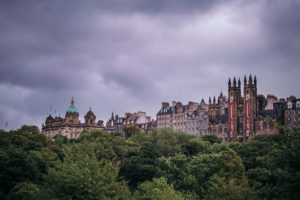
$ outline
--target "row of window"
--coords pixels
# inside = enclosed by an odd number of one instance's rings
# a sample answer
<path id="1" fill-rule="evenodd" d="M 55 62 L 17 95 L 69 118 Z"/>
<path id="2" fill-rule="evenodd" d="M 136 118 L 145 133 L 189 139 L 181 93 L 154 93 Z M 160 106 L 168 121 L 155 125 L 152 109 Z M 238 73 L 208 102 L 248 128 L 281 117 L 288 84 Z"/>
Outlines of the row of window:
<path id="1" fill-rule="evenodd" d="M 294 116 L 293 121 L 296 122 L 297 120 L 296 121 L 297 118 L 295 117 Z M 289 118 L 288 116 L 288 122 L 292 121 L 291 120 L 290 116 Z M 298 120 L 299 121 L 300 121 L 300 117 L 299 115 Z"/>
<path id="2" fill-rule="evenodd" d="M 296 110 L 290 111 L 289 109 L 288 111 L 288 115 L 293 114 L 295 115 L 297 113 Z M 300 114 L 300 108 L 298 111 L 298 114 Z"/>
<path id="3" fill-rule="evenodd" d="M 288 109 L 292 109 L 292 102 L 288 102 Z M 296 104 L 296 108 L 300 108 L 300 101 L 297 101 Z"/>

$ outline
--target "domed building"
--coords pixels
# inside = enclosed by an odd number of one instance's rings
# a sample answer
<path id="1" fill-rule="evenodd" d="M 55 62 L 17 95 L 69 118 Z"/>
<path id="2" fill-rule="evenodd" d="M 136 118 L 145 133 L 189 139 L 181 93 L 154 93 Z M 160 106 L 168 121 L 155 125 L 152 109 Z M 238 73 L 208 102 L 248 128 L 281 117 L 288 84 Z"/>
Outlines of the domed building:
<path id="1" fill-rule="evenodd" d="M 68 139 L 75 138 L 79 137 L 82 131 L 87 130 L 103 130 L 104 128 L 103 122 L 104 121 L 100 120 L 96 123 L 96 117 L 90 107 L 90 110 L 86 113 L 85 118 L 85 123 L 81 123 L 79 119 L 79 113 L 74 103 L 74 99 L 72 97 L 71 104 L 67 110 L 65 115 L 65 119 L 59 116 L 55 116 L 54 119 L 51 114 L 46 118 L 45 124 L 42 125 L 42 133 L 43 133 L 47 136 L 52 137 L 57 136 L 55 135 L 60 134 L 67 137 Z"/>

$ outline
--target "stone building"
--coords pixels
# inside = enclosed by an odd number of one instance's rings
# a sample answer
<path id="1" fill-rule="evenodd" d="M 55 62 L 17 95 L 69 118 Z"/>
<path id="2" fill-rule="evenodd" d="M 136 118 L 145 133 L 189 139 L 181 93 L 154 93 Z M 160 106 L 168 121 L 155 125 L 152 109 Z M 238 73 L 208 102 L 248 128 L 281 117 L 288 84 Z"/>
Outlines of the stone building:
<path id="1" fill-rule="evenodd" d="M 146 115 L 146 112 L 138 111 L 140 112 L 132 113 L 126 112 L 124 117 L 120 117 L 117 115 L 116 114 L 115 118 L 113 112 L 111 118 L 107 121 L 105 129 L 111 132 L 114 132 L 123 133 L 123 129 L 124 127 L 135 126 L 139 127 L 142 132 L 147 133 L 151 132 L 152 129 L 155 124 L 154 125 L 154 121 L 151 120 L 151 117 Z"/>
<path id="2" fill-rule="evenodd" d="M 170 107 L 169 103 L 165 102 L 162 102 L 162 107 L 157 114 L 157 128 L 172 128 L 172 123 L 173 111 L 173 107 L 174 105 Z M 174 104 L 176 103 L 174 102 L 173 102 Z"/>
<path id="3" fill-rule="evenodd" d="M 79 113 L 77 109 L 74 104 L 74 99 L 72 98 L 70 107 L 66 110 L 65 118 L 59 117 L 61 116 L 56 116 L 53 118 L 51 114 L 46 118 L 45 124 L 42 125 L 42 133 L 46 135 L 46 136 L 53 137 L 57 135 L 58 134 L 60 134 L 67 137 L 68 139 L 75 138 L 79 137 L 82 131 L 87 130 L 102 130 L 104 129 L 103 122 L 104 121 L 100 120 L 96 123 L 96 117 L 92 111 L 91 112 L 91 107 L 90 109 L 86 114 L 84 118 L 85 118 L 85 123 L 81 123 L 79 119 Z"/>
<path id="4" fill-rule="evenodd" d="M 177 131 L 184 131 L 188 133 L 198 135 L 202 135 L 208 133 L 208 108 L 203 99 L 200 104 L 195 102 L 190 102 L 186 105 L 184 105 L 180 102 L 172 101 L 172 107 L 166 102 L 162 102 L 162 106 L 157 114 L 157 118 L 156 122 L 157 124 L 157 128 L 170 128 Z"/>
<path id="5" fill-rule="evenodd" d="M 294 96 L 292 96 L 287 99 L 287 109 L 285 111 L 285 117 L 284 122 L 285 126 L 293 127 L 297 127 L 300 128 L 300 99 L 296 99 L 296 97 Z"/>
<path id="6" fill-rule="evenodd" d="M 240 78 L 237 83 L 235 77 L 233 80 L 233 84 L 231 84 L 231 80 L 229 78 L 228 87 L 228 93 L 229 103 L 228 108 L 229 134 L 228 141 L 247 141 L 255 136 L 255 121 L 257 117 L 257 83 L 256 76 L 254 77 L 254 81 L 252 81 L 252 77 L 250 74 L 248 83 L 245 75 L 244 82 L 244 94 L 242 97 L 241 90 L 241 83 Z"/>
<path id="7" fill-rule="evenodd" d="M 214 97 L 212 102 L 210 96 L 209 99 L 209 107 L 208 111 L 209 115 L 209 133 L 211 133 L 215 134 L 224 141 L 227 141 L 228 133 L 228 102 L 227 98 L 223 94 L 221 90 L 221 92 L 216 103 L 216 97 Z"/>
<path id="8" fill-rule="evenodd" d="M 187 113 L 187 119 L 186 128 L 185 132 L 196 135 L 201 136 L 202 136 L 208 133 L 209 118 L 208 115 L 208 108 L 203 99 L 202 100 L 200 104 L 194 111 L 190 112 Z"/>

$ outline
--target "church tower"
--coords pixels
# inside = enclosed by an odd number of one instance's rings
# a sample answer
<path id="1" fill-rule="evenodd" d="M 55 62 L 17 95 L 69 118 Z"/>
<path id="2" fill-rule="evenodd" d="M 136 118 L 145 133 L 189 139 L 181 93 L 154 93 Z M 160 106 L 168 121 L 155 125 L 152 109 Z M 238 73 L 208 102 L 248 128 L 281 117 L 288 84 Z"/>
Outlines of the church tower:
<path id="1" fill-rule="evenodd" d="M 77 109 L 74 104 L 74 99 L 72 96 L 71 104 L 69 108 L 67 110 L 65 117 L 65 123 L 74 124 L 78 124 L 79 122 L 79 113 Z"/>
<path id="2" fill-rule="evenodd" d="M 249 78 L 248 83 L 245 75 L 244 82 L 244 112 L 243 110 L 244 116 L 244 141 L 246 141 L 249 139 L 253 138 L 255 135 L 255 125 L 254 127 L 255 120 L 257 116 L 257 83 L 256 76 L 254 76 L 254 80 L 252 83 L 252 77 L 250 74 Z"/>
<path id="3" fill-rule="evenodd" d="M 233 82 L 233 84 L 231 84 L 231 80 L 229 78 L 228 85 L 228 96 L 229 100 L 228 105 L 229 103 L 228 109 L 229 129 L 228 141 L 230 142 L 239 140 L 238 139 L 239 125 L 238 126 L 239 118 L 238 116 L 239 112 L 239 106 L 241 99 L 241 87 L 240 80 L 239 80 L 237 85 L 236 80 L 234 77 Z"/>

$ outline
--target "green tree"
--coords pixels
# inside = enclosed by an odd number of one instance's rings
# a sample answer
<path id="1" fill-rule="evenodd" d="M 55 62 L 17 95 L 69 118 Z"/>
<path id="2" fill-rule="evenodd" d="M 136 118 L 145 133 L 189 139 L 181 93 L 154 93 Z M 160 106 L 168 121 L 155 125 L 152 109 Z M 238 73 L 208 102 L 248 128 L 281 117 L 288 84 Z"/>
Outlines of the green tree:
<path id="1" fill-rule="evenodd" d="M 132 136 L 132 135 L 137 133 L 140 132 L 140 128 L 139 128 L 136 126 L 130 126 L 128 127 L 124 127 L 123 130 L 125 137 L 128 138 Z"/>
<path id="2" fill-rule="evenodd" d="M 38 127 L 34 125 L 24 125 L 19 129 L 16 131 L 20 132 L 29 133 L 36 134 L 40 133 L 40 131 Z"/>
<path id="3" fill-rule="evenodd" d="M 206 189 L 204 193 L 204 199 L 214 199 L 218 200 L 225 199 L 235 200 L 250 199 L 255 199 L 254 195 L 249 186 L 245 174 L 245 169 L 243 165 L 240 157 L 231 149 L 226 150 L 221 152 L 218 158 L 219 171 L 212 176 L 206 184 Z"/>
<path id="4" fill-rule="evenodd" d="M 30 182 L 21 182 L 14 186 L 9 195 L 8 200 L 32 200 L 39 199 L 41 198 L 40 194 L 40 190 L 37 185 L 33 184 Z"/>
<path id="5" fill-rule="evenodd" d="M 79 150 L 75 153 L 71 150 L 67 148 L 63 162 L 57 161 L 56 167 L 49 170 L 49 172 L 45 180 L 46 183 L 43 187 L 44 198 L 47 199 L 93 199 L 130 199 L 130 193 L 125 182 L 118 182 L 117 180 L 119 169 L 116 165 L 108 161 L 98 161 L 93 150 L 81 152 Z"/>
<path id="6" fill-rule="evenodd" d="M 216 143 L 220 143 L 223 141 L 214 134 L 207 134 L 201 137 L 202 140 L 210 142 L 212 144 Z"/>
<path id="7" fill-rule="evenodd" d="M 162 177 L 157 179 L 155 178 L 154 177 L 153 181 L 147 181 L 139 185 L 136 190 L 134 195 L 136 200 L 183 200 L 184 196 L 179 192 L 175 191 L 172 185 L 168 185 L 167 182 L 166 178 Z"/>

